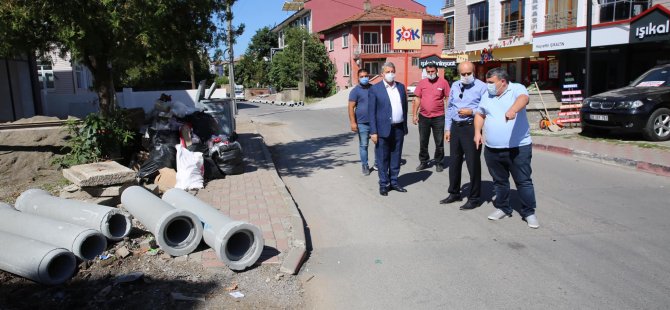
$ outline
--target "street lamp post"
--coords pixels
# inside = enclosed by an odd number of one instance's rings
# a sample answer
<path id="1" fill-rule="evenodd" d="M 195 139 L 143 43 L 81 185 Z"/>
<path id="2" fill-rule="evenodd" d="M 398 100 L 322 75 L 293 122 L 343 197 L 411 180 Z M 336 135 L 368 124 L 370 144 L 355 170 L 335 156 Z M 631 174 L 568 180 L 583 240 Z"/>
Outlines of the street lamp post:
<path id="1" fill-rule="evenodd" d="M 586 52 L 585 65 L 585 72 L 586 70 L 584 89 L 584 98 L 591 96 L 591 46 L 592 24 L 592 0 L 587 0 L 587 15 L 586 38 L 586 47 L 585 54 Z"/>
<path id="2" fill-rule="evenodd" d="M 302 43 L 302 71 L 301 69 L 302 75 L 302 85 L 301 94 L 302 98 L 301 98 L 303 103 L 305 102 L 306 94 L 306 88 L 305 69 L 305 41 L 303 38 Z"/>

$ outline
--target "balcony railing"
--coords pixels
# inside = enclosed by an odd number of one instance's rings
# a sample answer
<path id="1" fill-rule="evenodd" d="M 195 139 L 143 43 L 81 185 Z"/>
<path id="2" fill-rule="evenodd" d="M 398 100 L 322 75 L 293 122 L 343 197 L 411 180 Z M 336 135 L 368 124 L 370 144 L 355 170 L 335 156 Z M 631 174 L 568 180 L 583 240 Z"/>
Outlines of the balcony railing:
<path id="1" fill-rule="evenodd" d="M 523 36 L 524 30 L 524 21 L 525 20 L 522 19 L 518 20 L 501 23 L 501 38 L 504 38 L 516 36 Z"/>
<path id="2" fill-rule="evenodd" d="M 552 14 L 546 15 L 545 27 L 545 31 L 575 27 L 576 26 L 577 16 L 571 11 L 567 11 L 563 12 L 559 12 Z"/>
<path id="3" fill-rule="evenodd" d="M 468 35 L 468 42 L 473 42 L 484 41 L 488 40 L 488 26 L 484 26 L 486 27 L 481 27 L 469 30 Z"/>
<path id="4" fill-rule="evenodd" d="M 385 43 L 381 44 L 360 44 L 355 46 L 354 54 L 387 54 L 404 53 L 404 50 L 395 50 L 391 49 L 391 43 Z M 409 51 L 412 52 L 414 51 Z"/>

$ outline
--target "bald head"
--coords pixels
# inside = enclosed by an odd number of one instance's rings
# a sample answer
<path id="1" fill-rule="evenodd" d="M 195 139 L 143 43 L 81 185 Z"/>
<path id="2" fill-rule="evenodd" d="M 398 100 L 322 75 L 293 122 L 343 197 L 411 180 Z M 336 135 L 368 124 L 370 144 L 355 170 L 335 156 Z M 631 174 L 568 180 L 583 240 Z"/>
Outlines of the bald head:
<path id="1" fill-rule="evenodd" d="M 474 65 L 473 63 L 469 61 L 464 61 L 466 62 L 461 62 L 458 66 L 458 72 L 462 74 L 462 73 L 466 72 L 467 73 L 472 73 L 474 70 Z"/>

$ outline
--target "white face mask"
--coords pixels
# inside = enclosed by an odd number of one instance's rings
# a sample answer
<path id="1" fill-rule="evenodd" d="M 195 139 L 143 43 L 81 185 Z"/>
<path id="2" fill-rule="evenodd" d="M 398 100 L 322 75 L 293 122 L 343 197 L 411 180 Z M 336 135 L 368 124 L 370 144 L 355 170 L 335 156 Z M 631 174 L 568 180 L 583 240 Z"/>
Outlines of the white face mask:
<path id="1" fill-rule="evenodd" d="M 395 73 L 391 72 L 389 72 L 384 75 L 384 79 L 385 79 L 387 83 L 391 83 L 394 82 L 395 78 Z"/>
<path id="2" fill-rule="evenodd" d="M 497 96 L 497 88 L 495 83 L 487 83 L 487 87 L 488 93 L 492 96 Z"/>
<path id="3" fill-rule="evenodd" d="M 470 75 L 466 76 L 461 76 L 461 78 L 460 79 L 462 84 L 468 85 L 473 83 L 474 81 L 474 77 L 473 75 Z"/>
<path id="4" fill-rule="evenodd" d="M 435 80 L 437 78 L 437 74 L 428 74 L 427 77 L 429 80 Z"/>

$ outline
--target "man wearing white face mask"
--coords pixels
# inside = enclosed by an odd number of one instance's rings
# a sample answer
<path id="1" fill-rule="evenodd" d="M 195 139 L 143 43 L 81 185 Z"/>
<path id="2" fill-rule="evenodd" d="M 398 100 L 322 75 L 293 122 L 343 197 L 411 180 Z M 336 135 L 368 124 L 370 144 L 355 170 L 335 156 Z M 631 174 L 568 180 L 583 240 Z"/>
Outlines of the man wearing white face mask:
<path id="1" fill-rule="evenodd" d="M 407 192 L 398 182 L 404 136 L 408 133 L 407 122 L 407 114 L 408 108 L 406 90 L 404 85 L 395 81 L 395 67 L 393 63 L 387 62 L 383 66 L 384 81 L 371 87 L 369 91 L 369 107 L 370 135 L 371 139 L 376 145 L 375 152 L 379 178 L 380 195 L 387 196 L 391 189 L 402 193 Z"/>
<path id="2" fill-rule="evenodd" d="M 440 201 L 441 204 L 447 204 L 462 200 L 461 191 L 461 177 L 463 158 L 465 160 L 470 178 L 470 188 L 467 202 L 459 208 L 463 211 L 479 207 L 482 203 L 480 198 L 481 190 L 481 151 L 474 145 L 474 115 L 482 98 L 487 92 L 486 84 L 474 78 L 474 65 L 470 62 L 461 62 L 458 67 L 460 80 L 453 83 L 449 97 L 447 111 L 447 116 L 445 120 L 445 130 L 444 138 L 450 145 L 448 197 Z"/>
<path id="3" fill-rule="evenodd" d="M 484 96 L 476 113 L 475 120 L 475 133 L 474 142 L 478 148 L 484 142 L 484 155 L 489 172 L 493 180 L 496 197 L 494 204 L 496 210 L 487 217 L 491 220 L 499 220 L 511 216 L 513 210 L 510 204 L 510 187 L 509 176 L 511 175 L 515 183 L 521 205 L 519 212 L 530 228 L 539 228 L 539 223 L 535 214 L 536 202 L 533 183 L 531 176 L 532 171 L 531 167 L 532 149 L 529 125 L 526 113 L 526 106 L 529 101 L 528 92 L 523 85 L 509 82 L 508 72 L 501 68 L 493 68 L 486 73 L 488 94 Z M 483 127 L 486 138 L 481 135 Z"/>
<path id="4" fill-rule="evenodd" d="M 419 82 L 414 92 L 416 96 L 412 105 L 413 123 L 419 126 L 420 146 L 419 158 L 420 163 L 416 170 L 419 171 L 427 168 L 430 157 L 428 151 L 429 139 L 432 131 L 434 137 L 435 147 L 434 160 L 437 173 L 443 171 L 444 147 L 443 139 L 445 120 L 445 99 L 449 96 L 450 88 L 446 80 L 438 76 L 438 70 L 434 62 L 426 65 L 425 69 L 428 76 Z"/>

